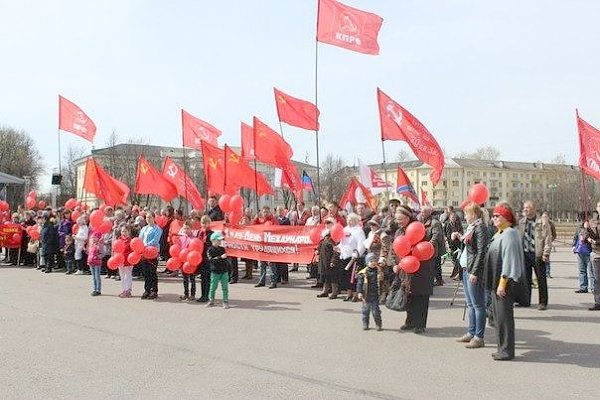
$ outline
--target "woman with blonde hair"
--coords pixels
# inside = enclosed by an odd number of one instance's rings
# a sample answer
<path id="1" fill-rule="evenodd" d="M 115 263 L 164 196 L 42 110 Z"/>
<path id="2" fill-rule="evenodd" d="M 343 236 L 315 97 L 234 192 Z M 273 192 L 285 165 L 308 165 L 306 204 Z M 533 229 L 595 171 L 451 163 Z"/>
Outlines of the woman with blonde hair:
<path id="1" fill-rule="evenodd" d="M 364 232 L 360 225 L 360 217 L 354 213 L 350 213 L 346 219 L 347 226 L 344 229 L 344 235 L 337 247 L 339 250 L 340 255 L 338 263 L 341 274 L 341 278 L 340 282 L 341 290 L 347 289 L 347 295 L 344 301 L 358 301 L 358 296 L 354 298 L 354 292 L 356 288 L 356 272 L 361 269 L 360 267 L 364 265 L 364 258 L 365 248 L 364 243 L 366 239 Z"/>

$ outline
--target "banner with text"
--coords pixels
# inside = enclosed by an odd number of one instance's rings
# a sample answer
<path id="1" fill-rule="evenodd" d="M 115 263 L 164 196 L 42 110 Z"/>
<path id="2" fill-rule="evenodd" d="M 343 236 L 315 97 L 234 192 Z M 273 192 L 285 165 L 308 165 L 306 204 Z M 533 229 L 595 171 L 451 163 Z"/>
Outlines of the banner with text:
<path id="1" fill-rule="evenodd" d="M 222 230 L 224 238 L 224 245 L 228 256 L 275 262 L 309 264 L 313 259 L 316 245 L 311 242 L 310 235 L 311 227 L 299 226 L 253 225 L 236 225 L 218 226 L 214 225 L 210 227 L 215 230 Z"/>
<path id="2" fill-rule="evenodd" d="M 21 225 L 17 224 L 10 223 L 6 223 L 0 226 L 0 248 L 20 248 L 21 244 L 23 229 Z"/>

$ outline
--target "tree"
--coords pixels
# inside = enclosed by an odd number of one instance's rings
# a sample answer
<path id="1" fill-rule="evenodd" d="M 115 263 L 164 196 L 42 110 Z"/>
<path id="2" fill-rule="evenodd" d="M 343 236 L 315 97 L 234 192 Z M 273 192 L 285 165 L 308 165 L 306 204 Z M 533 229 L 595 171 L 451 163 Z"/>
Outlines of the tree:
<path id="1" fill-rule="evenodd" d="M 566 158 L 564 154 L 560 153 L 561 154 L 557 154 L 554 158 L 550 160 L 550 163 L 554 164 L 565 165 L 566 163 Z"/>
<path id="2" fill-rule="evenodd" d="M 17 204 L 22 204 L 26 190 L 37 188 L 39 178 L 43 172 L 43 166 L 40 155 L 33 140 L 26 132 L 12 128 L 0 126 L 0 171 L 20 178 L 27 177 L 27 182 L 25 188 L 19 185 L 11 185 L 7 186 L 6 195 L 6 199 L 15 209 Z"/>
<path id="3" fill-rule="evenodd" d="M 62 179 L 60 187 L 60 195 L 57 199 L 57 204 L 64 204 L 68 198 L 77 198 L 77 170 L 73 163 L 76 160 L 83 157 L 87 153 L 83 147 L 78 147 L 68 146 L 66 153 L 63 157 L 61 168 Z"/>
<path id="4" fill-rule="evenodd" d="M 456 155 L 456 158 L 458 158 L 494 161 L 499 159 L 501 155 L 501 151 L 492 146 L 487 146 L 478 148 L 472 153 L 463 152 Z"/>
<path id="5" fill-rule="evenodd" d="M 415 159 L 414 155 L 408 151 L 404 149 L 403 149 L 399 151 L 396 157 L 396 161 L 398 162 L 411 161 Z"/>
<path id="6" fill-rule="evenodd" d="M 341 157 L 328 154 L 321 165 L 321 201 L 339 201 L 343 195 L 352 176 L 354 175 L 351 169 L 347 167 L 345 163 Z"/>

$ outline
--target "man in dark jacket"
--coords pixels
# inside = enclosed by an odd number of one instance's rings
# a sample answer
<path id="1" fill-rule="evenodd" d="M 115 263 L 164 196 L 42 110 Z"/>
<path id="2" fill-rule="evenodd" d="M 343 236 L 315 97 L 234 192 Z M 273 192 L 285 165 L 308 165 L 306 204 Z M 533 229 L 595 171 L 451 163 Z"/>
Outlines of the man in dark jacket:
<path id="1" fill-rule="evenodd" d="M 219 208 L 217 197 L 213 195 L 209 197 L 208 202 L 208 212 L 207 214 L 213 222 L 218 221 L 222 221 L 225 219 L 224 214 L 220 207 Z"/>
<path id="2" fill-rule="evenodd" d="M 44 211 L 43 218 L 43 226 L 41 232 L 41 244 L 46 263 L 45 273 L 50 273 L 54 267 L 57 254 L 59 250 L 59 238 L 58 229 L 55 223 L 54 218 L 50 218 L 50 214 Z"/>

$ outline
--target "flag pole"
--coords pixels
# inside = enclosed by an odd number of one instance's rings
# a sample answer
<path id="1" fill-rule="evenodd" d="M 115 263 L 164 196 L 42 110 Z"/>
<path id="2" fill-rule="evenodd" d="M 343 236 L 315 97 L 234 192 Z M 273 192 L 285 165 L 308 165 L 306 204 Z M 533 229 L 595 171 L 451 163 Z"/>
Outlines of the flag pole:
<path id="1" fill-rule="evenodd" d="M 316 151 L 317 177 L 317 204 L 321 205 L 320 169 L 319 148 L 319 125 L 317 125 L 315 133 Z M 317 34 L 315 37 L 315 108 L 319 109 L 318 108 L 318 45 Z M 320 0 L 317 0 L 317 23 L 316 32 L 318 32 L 318 24 L 320 8 Z M 319 224 L 321 221 L 321 215 L 319 212 Z"/>
<path id="2" fill-rule="evenodd" d="M 254 157 L 253 160 L 254 169 L 255 187 L 255 191 L 256 207 L 257 215 L 258 217 L 259 209 L 259 203 L 258 184 L 258 179 L 257 164 L 256 157 Z"/>
<path id="3" fill-rule="evenodd" d="M 384 141 L 382 138 L 381 142 L 382 146 L 382 154 L 383 162 L 382 167 L 384 172 L 384 176 L 386 187 L 386 197 L 389 203 L 390 196 L 388 183 L 387 168 L 385 153 Z"/>
<path id="4" fill-rule="evenodd" d="M 587 186 L 585 180 L 585 176 L 584 172 L 583 167 L 580 159 L 580 164 L 579 166 L 581 174 L 582 194 L 583 197 L 582 202 L 584 216 L 584 220 L 587 219 L 589 207 L 588 201 L 588 197 Z M 579 117 L 578 110 L 576 107 L 576 121 L 578 129 L 578 140 L 580 147 L 580 154 L 582 151 L 581 135 L 579 131 Z"/>
<path id="5" fill-rule="evenodd" d="M 187 186 L 187 179 L 188 175 L 187 166 L 187 155 L 185 146 L 182 146 L 183 154 L 183 162 L 184 172 L 186 177 L 184 180 L 184 188 L 186 205 L 185 211 L 187 212 L 183 215 L 187 215 L 189 211 L 188 191 Z"/>

